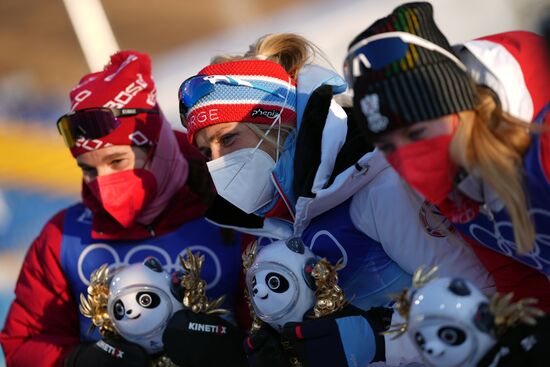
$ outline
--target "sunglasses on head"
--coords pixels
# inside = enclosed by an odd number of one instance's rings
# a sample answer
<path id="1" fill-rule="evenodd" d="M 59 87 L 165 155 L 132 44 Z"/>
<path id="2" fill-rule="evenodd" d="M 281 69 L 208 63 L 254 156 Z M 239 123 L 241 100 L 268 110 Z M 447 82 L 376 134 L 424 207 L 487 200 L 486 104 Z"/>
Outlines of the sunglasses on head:
<path id="1" fill-rule="evenodd" d="M 92 139 L 97 139 L 105 136 L 109 134 L 121 124 L 119 117 L 125 117 L 132 116 L 143 113 L 159 114 L 159 111 L 155 109 L 131 108 L 121 108 L 123 109 L 101 107 L 99 108 L 89 108 L 71 112 L 60 117 L 57 121 L 57 127 L 59 132 L 63 137 L 66 145 L 70 148 L 74 147 L 78 139 L 83 138 L 87 140 Z"/>
<path id="2" fill-rule="evenodd" d="M 354 79 L 361 76 L 368 70 L 377 70 L 382 68 L 387 65 L 400 60 L 406 57 L 410 45 L 415 45 L 431 51 L 437 52 L 451 60 L 462 70 L 466 71 L 466 67 L 454 54 L 438 45 L 431 42 L 425 39 L 406 32 L 388 32 L 375 35 L 362 40 L 357 43 L 350 48 L 344 62 L 344 74 L 349 86 L 353 86 Z"/>
<path id="3" fill-rule="evenodd" d="M 243 80 L 239 78 L 221 75 L 196 75 L 185 80 L 181 85 L 178 93 L 180 117 L 182 123 L 184 127 L 187 127 L 186 116 L 190 109 L 202 98 L 208 95 L 214 91 L 214 85 L 219 84 L 234 86 L 243 86 L 259 90 L 276 96 L 284 100 L 285 96 L 278 92 L 264 87 L 256 83 Z"/>

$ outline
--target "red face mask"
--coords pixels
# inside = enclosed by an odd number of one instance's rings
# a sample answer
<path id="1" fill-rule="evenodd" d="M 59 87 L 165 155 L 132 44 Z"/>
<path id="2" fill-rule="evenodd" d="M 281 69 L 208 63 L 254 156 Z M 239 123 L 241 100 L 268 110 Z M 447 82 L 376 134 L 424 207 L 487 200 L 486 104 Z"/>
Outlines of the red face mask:
<path id="1" fill-rule="evenodd" d="M 125 228 L 129 227 L 133 224 L 135 219 L 151 201 L 155 198 L 157 191 L 156 179 L 152 173 L 145 169 L 132 169 L 99 177 L 87 184 L 87 185 L 95 199 L 99 202 L 105 211 L 107 212 Z"/>
<path id="2" fill-rule="evenodd" d="M 451 160 L 449 150 L 450 143 L 453 136 L 449 134 L 408 144 L 398 149 L 387 157 L 387 160 L 406 182 L 430 202 L 436 205 L 438 205 L 444 201 L 453 189 L 453 180 L 458 171 L 457 167 Z"/>

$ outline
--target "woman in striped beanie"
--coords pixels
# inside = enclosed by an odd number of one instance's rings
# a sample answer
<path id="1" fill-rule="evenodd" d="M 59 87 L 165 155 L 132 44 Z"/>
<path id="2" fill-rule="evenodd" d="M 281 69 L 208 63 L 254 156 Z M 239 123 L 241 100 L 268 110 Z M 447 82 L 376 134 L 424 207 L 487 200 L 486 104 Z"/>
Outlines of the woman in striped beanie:
<path id="1" fill-rule="evenodd" d="M 463 274 L 482 288 L 491 287 L 492 281 L 480 267 L 473 253 L 454 236 L 431 232 L 428 218 L 425 227 L 414 220 L 396 225 L 394 209 L 417 217 L 420 208 L 403 201 L 406 196 L 395 174 L 384 159 L 360 138 L 354 122 L 332 96 L 345 91 L 346 85 L 337 74 L 312 63 L 318 49 L 302 37 L 291 34 L 274 34 L 260 39 L 244 55 L 215 57 L 213 63 L 182 83 L 179 95 L 182 122 L 187 129 L 189 139 L 211 159 L 208 165 L 220 198 L 207 215 L 213 222 L 262 237 L 284 239 L 298 235 L 314 253 L 335 263 L 342 258 L 344 267 L 339 273 L 340 283 L 351 303 L 361 309 L 333 315 L 329 321 L 314 320 L 283 329 L 304 354 L 300 356 L 307 365 L 353 365 L 355 359 L 362 366 L 374 360 L 385 360 L 384 338 L 378 333 L 386 324 L 361 310 L 388 304 L 391 294 L 410 282 L 410 275 L 419 265 L 440 263 L 449 275 Z M 357 349 L 339 336 L 366 337 Z M 331 331 L 318 338 L 307 338 L 308 333 L 315 334 L 327 328 Z M 321 354 L 323 342 L 336 346 Z M 259 351 L 252 347 L 248 352 L 254 354 Z M 254 337 L 247 347 L 254 346 Z M 411 247 L 403 248 L 412 240 Z"/>
<path id="2" fill-rule="evenodd" d="M 456 47 L 457 55 L 434 21 L 432 6 L 428 3 L 409 3 L 396 8 L 390 15 L 375 22 L 351 42 L 344 67 L 354 89 L 354 108 L 361 127 L 370 142 L 383 151 L 388 161 L 411 188 L 439 209 L 470 244 L 495 281 L 499 291 L 514 292 L 517 298 L 534 297 L 539 299 L 539 307 L 550 311 L 550 285 L 547 278 L 550 272 L 550 136 L 548 132 L 550 101 L 550 76 L 543 38 L 528 32 L 509 32 L 481 38 Z"/>

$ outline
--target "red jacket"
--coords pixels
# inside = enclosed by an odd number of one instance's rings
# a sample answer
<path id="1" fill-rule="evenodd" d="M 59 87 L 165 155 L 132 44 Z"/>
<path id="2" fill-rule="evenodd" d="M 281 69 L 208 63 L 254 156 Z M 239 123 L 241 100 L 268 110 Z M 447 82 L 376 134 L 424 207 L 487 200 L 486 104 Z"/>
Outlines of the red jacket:
<path id="1" fill-rule="evenodd" d="M 546 46 L 543 38 L 530 32 L 517 31 L 498 34 L 467 42 L 463 45 L 478 61 L 465 57 L 464 49 L 457 51 L 472 73 L 478 83 L 490 86 L 499 96 L 503 108 L 508 112 L 527 121 L 533 121 L 550 102 L 550 62 L 544 49 Z M 515 298 L 535 297 L 540 300 L 538 306 L 550 313 L 550 283 L 544 274 L 513 259 L 479 244 L 469 237 L 464 236 L 494 279 L 499 292 L 514 292 Z M 541 160 L 546 177 L 550 183 L 550 133 L 542 133 L 541 138 Z M 550 127 L 550 114 L 546 114 L 544 125 Z M 497 78 L 490 78 L 491 73 Z"/>
<path id="2" fill-rule="evenodd" d="M 45 226 L 40 234 L 31 245 L 25 258 L 15 289 L 15 299 L 7 316 L 4 329 L 0 334 L 0 340 L 9 366 L 62 366 L 65 355 L 80 342 L 79 333 L 78 306 L 70 292 L 67 280 L 60 264 L 60 255 L 65 209 L 52 218 Z M 203 216 L 206 207 L 186 184 L 174 197 L 169 205 L 153 223 L 156 235 L 167 234 L 189 220 Z M 149 230 L 137 224 L 125 230 L 107 216 L 94 216 L 92 238 L 125 239 L 145 239 L 150 237 Z M 192 147 L 186 144 L 181 144 L 182 151 L 188 160 L 200 160 L 199 168 L 206 170 L 202 156 Z M 177 134 L 180 141 L 186 141 L 182 134 Z M 190 169 L 190 175 L 199 174 Z"/>

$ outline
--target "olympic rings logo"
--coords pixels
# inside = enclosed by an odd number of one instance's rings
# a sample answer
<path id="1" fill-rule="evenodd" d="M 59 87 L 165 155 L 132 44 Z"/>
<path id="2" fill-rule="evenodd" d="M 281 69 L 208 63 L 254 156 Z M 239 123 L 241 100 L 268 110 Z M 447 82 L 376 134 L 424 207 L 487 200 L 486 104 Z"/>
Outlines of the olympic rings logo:
<path id="1" fill-rule="evenodd" d="M 314 249 L 316 242 L 321 236 L 325 236 L 331 239 L 333 244 L 336 246 L 342 255 L 340 258 L 342 258 L 342 265 L 341 269 L 343 269 L 347 266 L 348 262 L 348 254 L 344 247 L 329 231 L 325 230 L 321 230 L 316 232 L 314 236 L 312 237 L 311 242 L 308 247 L 312 250 L 312 252 L 316 253 L 315 249 Z"/>
<path id="2" fill-rule="evenodd" d="M 86 260 L 94 257 L 93 253 L 99 251 L 106 251 L 112 258 L 111 266 L 115 267 L 124 266 L 141 261 L 144 257 L 139 257 L 139 253 L 145 251 L 157 253 L 159 259 L 164 265 L 164 269 L 170 273 L 181 268 L 179 261 L 179 256 L 185 254 L 185 249 L 179 252 L 173 260 L 167 251 L 160 247 L 148 244 L 143 244 L 132 247 L 122 259 L 119 253 L 110 245 L 103 243 L 95 243 L 86 247 L 79 256 L 77 264 L 78 276 L 86 287 L 90 284 L 88 277 L 84 273 L 84 266 Z M 217 254 L 209 248 L 201 245 L 194 245 L 187 247 L 193 252 L 198 252 L 205 256 L 205 263 L 213 263 L 215 271 L 214 279 L 207 281 L 206 290 L 216 287 L 222 276 L 222 269 L 221 262 Z"/>
<path id="3" fill-rule="evenodd" d="M 337 260 L 341 258 L 343 262 L 341 270 L 347 266 L 349 257 L 347 252 L 343 245 L 338 241 L 334 235 L 327 230 L 320 230 L 314 234 L 309 244 L 306 244 L 314 254 L 318 254 L 315 249 L 315 245 L 320 238 L 324 236 L 328 237 L 331 241 L 332 245 L 328 245 L 330 246 L 334 245 L 341 252 L 341 256 L 336 259 Z M 257 242 L 260 247 L 267 246 L 277 240 L 267 237 L 258 237 Z"/>
<path id="4" fill-rule="evenodd" d="M 517 258 L 534 267 L 538 270 L 542 270 L 550 265 L 550 234 L 540 233 L 535 233 L 535 241 L 533 250 L 525 255 L 517 256 L 516 254 L 517 244 L 512 240 L 508 239 L 502 235 L 503 231 L 513 234 L 513 227 L 511 221 L 503 221 L 497 222 L 493 222 L 494 227 L 493 232 L 477 224 L 471 224 L 469 227 L 469 232 L 472 238 L 478 242 L 488 247 L 493 248 L 508 256 Z M 535 216 L 544 217 L 540 222 L 543 220 L 546 222 L 550 221 L 550 212 L 536 208 L 529 210 L 530 218 L 535 222 Z"/>

